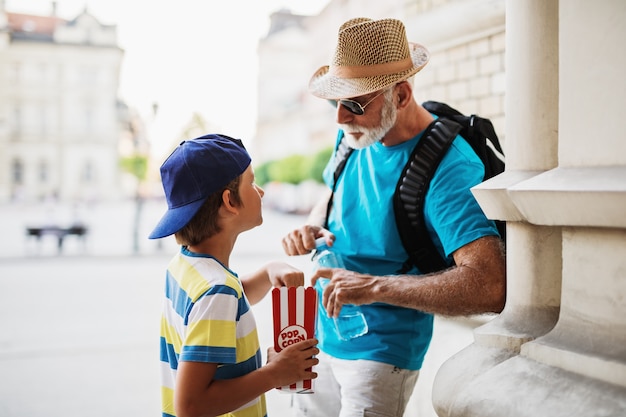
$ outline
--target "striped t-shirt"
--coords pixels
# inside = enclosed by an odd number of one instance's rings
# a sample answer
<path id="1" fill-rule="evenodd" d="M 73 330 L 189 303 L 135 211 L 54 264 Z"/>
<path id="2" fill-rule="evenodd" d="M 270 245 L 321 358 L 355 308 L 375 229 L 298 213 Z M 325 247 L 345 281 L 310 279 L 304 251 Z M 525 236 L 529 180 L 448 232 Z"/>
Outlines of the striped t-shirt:
<path id="1" fill-rule="evenodd" d="M 219 364 L 214 379 L 229 379 L 244 375 L 262 367 L 262 360 L 255 320 L 238 276 L 212 257 L 193 253 L 184 248 L 172 259 L 168 267 L 166 276 L 165 297 L 161 327 L 160 357 L 161 361 L 162 397 L 162 412 L 164 417 L 175 416 L 174 405 L 174 391 L 177 368 L 180 361 L 208 362 Z M 265 396 L 261 396 L 226 415 L 236 417 L 262 417 L 266 415 Z"/>

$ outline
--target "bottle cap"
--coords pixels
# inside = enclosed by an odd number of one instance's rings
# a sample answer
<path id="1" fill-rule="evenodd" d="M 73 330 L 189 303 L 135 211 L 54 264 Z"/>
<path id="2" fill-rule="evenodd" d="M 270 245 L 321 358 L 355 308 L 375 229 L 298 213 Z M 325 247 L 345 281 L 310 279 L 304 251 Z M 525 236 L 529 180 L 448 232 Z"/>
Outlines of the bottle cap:
<path id="1" fill-rule="evenodd" d="M 327 240 L 323 237 L 320 237 L 315 240 L 315 244 L 316 248 L 321 248 L 319 247 L 327 246 L 326 241 Z"/>

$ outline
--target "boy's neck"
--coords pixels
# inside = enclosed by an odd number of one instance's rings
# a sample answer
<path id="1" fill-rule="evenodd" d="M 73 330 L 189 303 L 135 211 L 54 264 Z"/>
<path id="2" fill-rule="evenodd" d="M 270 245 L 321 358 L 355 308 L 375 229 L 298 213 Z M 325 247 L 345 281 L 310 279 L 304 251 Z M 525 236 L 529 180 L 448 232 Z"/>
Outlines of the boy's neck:
<path id="1" fill-rule="evenodd" d="M 226 267 L 229 267 L 229 259 L 235 244 L 237 236 L 228 237 L 221 233 L 218 234 L 206 239 L 198 244 L 189 246 L 186 248 L 191 252 L 199 254 L 209 255 L 215 258 Z"/>

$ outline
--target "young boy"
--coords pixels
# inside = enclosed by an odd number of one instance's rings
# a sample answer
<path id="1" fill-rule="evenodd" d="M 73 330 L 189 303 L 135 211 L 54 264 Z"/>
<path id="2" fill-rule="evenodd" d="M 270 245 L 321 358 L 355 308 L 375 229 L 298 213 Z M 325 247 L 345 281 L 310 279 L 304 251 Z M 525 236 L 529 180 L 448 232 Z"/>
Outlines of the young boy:
<path id="1" fill-rule="evenodd" d="M 239 234 L 261 224 L 263 190 L 255 184 L 250 157 L 240 140 L 221 135 L 212 134 L 182 142 L 161 166 L 162 181 L 169 208 L 149 237 L 153 240 L 174 234 L 181 249 L 170 262 L 166 273 L 165 303 L 161 326 L 162 416 L 266 416 L 266 407 L 264 393 L 272 388 L 291 384 L 304 379 L 316 378 L 316 373 L 308 370 L 319 361 L 314 357 L 318 352 L 315 338 L 303 341 L 276 353 L 272 348 L 268 349 L 268 363 L 262 366 L 255 320 L 249 306 L 262 299 L 272 286 L 298 286 L 304 283 L 304 273 L 282 262 L 269 263 L 258 271 L 242 278 L 229 269 L 229 258 Z"/>

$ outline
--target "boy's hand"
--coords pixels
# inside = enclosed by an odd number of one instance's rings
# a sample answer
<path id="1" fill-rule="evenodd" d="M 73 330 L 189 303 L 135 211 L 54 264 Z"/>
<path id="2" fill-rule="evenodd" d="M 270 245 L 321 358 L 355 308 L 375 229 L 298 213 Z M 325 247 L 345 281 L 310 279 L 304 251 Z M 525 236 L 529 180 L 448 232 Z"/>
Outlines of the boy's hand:
<path id="1" fill-rule="evenodd" d="M 289 385 L 307 379 L 316 379 L 318 374 L 310 369 L 319 363 L 319 359 L 313 357 L 318 354 L 320 350 L 316 347 L 318 340 L 313 338 L 292 344 L 278 353 L 273 347 L 268 349 L 268 359 L 266 367 L 268 371 L 271 369 L 275 387 L 279 387 Z"/>
<path id="2" fill-rule="evenodd" d="M 272 262 L 267 265 L 267 271 L 270 282 L 273 287 L 280 287 L 285 286 L 289 287 L 304 286 L 304 273 L 300 270 L 286 263 L 276 261 L 278 262 Z"/>

